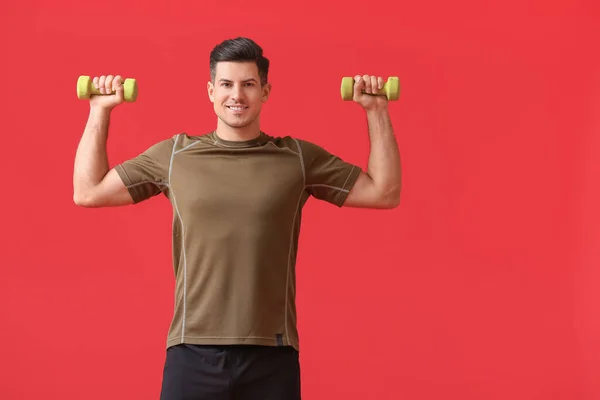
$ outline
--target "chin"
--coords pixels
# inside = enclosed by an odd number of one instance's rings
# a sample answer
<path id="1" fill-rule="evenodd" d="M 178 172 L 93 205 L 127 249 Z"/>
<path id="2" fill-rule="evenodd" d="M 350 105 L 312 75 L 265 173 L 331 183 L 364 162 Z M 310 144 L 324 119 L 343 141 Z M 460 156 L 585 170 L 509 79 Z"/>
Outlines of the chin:
<path id="1" fill-rule="evenodd" d="M 227 125 L 233 128 L 243 128 L 249 125 L 249 123 L 240 122 L 236 122 L 224 121 L 226 124 Z"/>
<path id="2" fill-rule="evenodd" d="M 234 128 L 242 128 L 252 124 L 256 119 L 257 116 L 249 116 L 245 118 L 241 119 L 237 119 L 237 118 L 224 115 L 219 115 L 219 119 L 225 123 L 227 125 Z"/>

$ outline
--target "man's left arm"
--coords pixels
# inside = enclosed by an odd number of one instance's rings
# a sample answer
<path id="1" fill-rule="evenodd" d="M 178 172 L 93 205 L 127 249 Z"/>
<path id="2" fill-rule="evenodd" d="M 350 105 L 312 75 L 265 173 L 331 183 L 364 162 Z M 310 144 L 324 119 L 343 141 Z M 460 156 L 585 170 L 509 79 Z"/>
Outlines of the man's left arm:
<path id="1" fill-rule="evenodd" d="M 344 207 L 352 207 L 386 209 L 398 207 L 400 201 L 401 183 L 401 165 L 399 149 L 391 121 L 388 108 L 388 100 L 383 96 L 371 95 L 383 87 L 383 78 L 365 75 L 355 77 L 354 96 L 354 101 L 363 107 L 366 113 L 370 143 L 370 151 L 367 172 L 362 171 L 356 181 L 343 204 Z"/>

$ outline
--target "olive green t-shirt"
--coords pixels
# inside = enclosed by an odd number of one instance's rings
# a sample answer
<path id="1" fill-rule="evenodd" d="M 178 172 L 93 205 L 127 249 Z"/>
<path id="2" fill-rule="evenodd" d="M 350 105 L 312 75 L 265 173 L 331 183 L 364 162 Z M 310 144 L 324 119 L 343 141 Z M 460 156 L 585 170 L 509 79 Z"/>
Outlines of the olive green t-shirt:
<path id="1" fill-rule="evenodd" d="M 172 258 L 176 282 L 174 312 L 167 339 L 167 348 L 180 343 L 201 344 L 246 344 L 300 347 L 297 328 L 295 267 L 303 206 L 310 196 L 341 207 L 361 171 L 359 167 L 349 163 L 310 142 L 290 137 L 273 137 L 262 132 L 257 139 L 241 142 L 225 141 L 212 132 L 201 136 L 190 136 L 183 133 L 159 142 L 137 156 L 116 166 L 116 170 L 128 189 L 136 204 L 161 193 L 169 199 L 173 209 L 172 242 Z"/>

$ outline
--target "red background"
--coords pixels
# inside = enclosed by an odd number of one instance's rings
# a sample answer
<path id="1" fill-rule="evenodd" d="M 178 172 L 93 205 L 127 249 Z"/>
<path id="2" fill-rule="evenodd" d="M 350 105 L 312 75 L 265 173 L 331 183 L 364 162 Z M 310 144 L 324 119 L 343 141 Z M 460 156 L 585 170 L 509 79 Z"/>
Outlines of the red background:
<path id="1" fill-rule="evenodd" d="M 403 185 L 401 207 L 388 211 L 339 209 L 312 199 L 305 208 L 298 269 L 298 295 L 304 399 L 478 399 L 596 400 L 600 398 L 600 283 L 598 158 L 600 119 L 599 7 L 592 1 L 467 1 L 293 2 L 270 0 L 255 2 L 139 1 L 107 2 L 9 0 L 0 4 L 1 82 L 0 112 L 2 189 L 0 263 L 0 399 L 158 399 L 166 335 L 172 312 L 174 286 L 170 254 L 171 208 L 163 197 L 133 207 L 94 210 L 79 208 L 72 203 L 72 174 L 75 151 L 87 118 L 88 104 L 74 95 L 78 75 L 120 74 L 139 79 L 140 100 L 115 110 L 108 144 L 111 165 L 135 155 L 157 141 L 183 131 L 199 135 L 215 128 L 215 117 L 206 93 L 209 51 L 223 39 L 243 35 L 255 38 L 272 61 L 273 94 L 263 114 L 263 129 L 274 135 L 292 135 L 316 142 L 345 159 L 366 167 L 369 148 L 364 113 L 354 104 L 339 100 L 340 77 L 360 73 L 401 77 L 402 95 L 390 108 L 402 155 Z"/>

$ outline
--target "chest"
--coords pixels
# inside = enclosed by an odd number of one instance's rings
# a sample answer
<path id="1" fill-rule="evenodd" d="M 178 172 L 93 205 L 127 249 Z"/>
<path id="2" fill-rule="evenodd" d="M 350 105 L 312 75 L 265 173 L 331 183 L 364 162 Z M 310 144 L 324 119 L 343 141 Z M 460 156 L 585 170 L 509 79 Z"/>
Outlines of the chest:
<path id="1" fill-rule="evenodd" d="M 303 189 L 304 181 L 301 162 L 297 155 L 289 152 L 268 153 L 262 152 L 241 152 L 234 154 L 216 152 L 180 154 L 174 159 L 171 169 L 171 188 L 180 213 L 205 218 L 226 215 L 233 221 L 237 219 L 240 223 L 249 218 L 265 218 L 282 217 L 295 212 Z"/>

